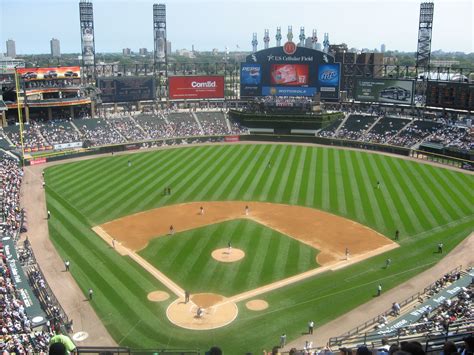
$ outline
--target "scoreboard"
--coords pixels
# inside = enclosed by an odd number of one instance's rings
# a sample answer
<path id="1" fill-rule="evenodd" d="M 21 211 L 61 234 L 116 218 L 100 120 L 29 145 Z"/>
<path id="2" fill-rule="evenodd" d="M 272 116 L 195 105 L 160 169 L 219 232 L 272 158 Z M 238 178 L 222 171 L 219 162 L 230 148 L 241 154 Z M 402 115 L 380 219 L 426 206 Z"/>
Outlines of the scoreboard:
<path id="1" fill-rule="evenodd" d="M 474 110 L 474 84 L 453 82 L 449 82 L 429 81 L 428 83 L 426 95 L 426 106 L 442 107 L 465 110 Z"/>
<path id="2" fill-rule="evenodd" d="M 97 82 L 97 87 L 100 89 L 102 102 L 106 103 L 115 102 L 129 102 L 136 101 L 153 100 L 155 97 L 155 83 L 153 77 L 116 77 L 112 78 L 99 78 Z"/>

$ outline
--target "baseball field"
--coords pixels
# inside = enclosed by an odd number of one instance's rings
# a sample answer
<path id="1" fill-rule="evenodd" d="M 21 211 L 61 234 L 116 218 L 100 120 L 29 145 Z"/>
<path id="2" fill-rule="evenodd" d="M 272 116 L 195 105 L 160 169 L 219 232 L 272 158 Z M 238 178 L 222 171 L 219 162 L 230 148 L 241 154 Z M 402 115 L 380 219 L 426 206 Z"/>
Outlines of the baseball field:
<path id="1" fill-rule="evenodd" d="M 45 170 L 47 205 L 52 215 L 49 224 L 50 237 L 62 258 L 71 260 L 72 273 L 86 296 L 88 288 L 94 288 L 93 307 L 118 344 L 138 348 L 193 348 L 206 349 L 217 344 L 228 354 L 257 353 L 278 344 L 279 335 L 285 332 L 290 340 L 302 335 L 310 318 L 319 326 L 373 298 L 379 283 L 387 290 L 405 281 L 436 263 L 443 255 L 436 252 L 438 243 L 442 242 L 447 253 L 474 229 L 474 176 L 398 158 L 356 151 L 294 145 L 257 145 L 245 144 L 186 147 L 99 158 L 53 166 Z M 220 323 L 213 318 L 228 311 L 233 313 Z M 184 304 L 184 289 L 192 293 L 189 304 Z M 263 307 L 248 307 L 248 301 L 258 301 Z M 198 307 L 204 308 L 204 316 L 197 318 L 195 313 Z M 384 268 L 387 257 L 393 260 L 389 268 Z M 394 240 L 395 230 L 400 231 L 398 240 Z"/>

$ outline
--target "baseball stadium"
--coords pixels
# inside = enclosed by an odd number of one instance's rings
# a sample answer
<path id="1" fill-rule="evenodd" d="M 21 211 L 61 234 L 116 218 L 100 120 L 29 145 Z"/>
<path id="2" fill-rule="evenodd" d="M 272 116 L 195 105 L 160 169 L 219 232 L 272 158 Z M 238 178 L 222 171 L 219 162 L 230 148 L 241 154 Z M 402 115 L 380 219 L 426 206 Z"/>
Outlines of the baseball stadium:
<path id="1" fill-rule="evenodd" d="M 447 343 L 463 354 L 473 353 L 474 298 L 474 183 L 473 132 L 470 115 L 474 107 L 473 67 L 437 79 L 419 76 L 430 55 L 418 49 L 416 67 L 402 71 L 379 64 L 376 54 L 363 53 L 350 64 L 350 52 L 342 60 L 326 35 L 321 48 L 314 31 L 308 46 L 294 42 L 290 27 L 285 44 L 278 27 L 275 47 L 270 47 L 267 29 L 264 38 L 265 48 L 258 51 L 255 35 L 252 49 L 238 63 L 173 64 L 166 47 L 166 8 L 162 3 L 153 5 L 155 51 L 149 69 L 122 69 L 95 62 L 93 2 L 81 0 L 80 5 L 82 60 L 77 66 L 40 68 L 31 66 L 2 73 L 0 160 L 2 215 L 0 251 L 0 288 L 2 311 L 0 348 L 4 353 L 163 354 L 391 354 L 398 351 L 413 354 L 448 354 Z M 432 21 L 433 3 L 421 3 L 420 12 L 431 11 L 431 19 L 420 16 L 420 23 Z M 420 31 L 419 41 L 426 41 L 426 31 Z"/>

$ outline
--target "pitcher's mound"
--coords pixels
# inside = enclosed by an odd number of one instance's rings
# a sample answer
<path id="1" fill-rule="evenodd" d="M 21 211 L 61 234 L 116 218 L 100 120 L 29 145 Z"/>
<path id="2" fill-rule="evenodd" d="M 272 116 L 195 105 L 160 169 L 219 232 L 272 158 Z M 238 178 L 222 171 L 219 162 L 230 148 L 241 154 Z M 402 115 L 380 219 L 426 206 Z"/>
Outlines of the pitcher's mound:
<path id="1" fill-rule="evenodd" d="M 243 250 L 232 248 L 231 249 L 227 248 L 220 248 L 222 249 L 217 249 L 212 252 L 212 257 L 216 260 L 222 262 L 228 262 L 228 263 L 237 261 L 242 259 L 245 257 L 245 253 Z"/>
<path id="2" fill-rule="evenodd" d="M 185 329 L 198 330 L 208 330 L 223 327 L 231 323 L 237 317 L 238 311 L 237 305 L 233 302 L 227 301 L 225 297 L 214 294 L 197 294 L 191 296 L 191 301 L 187 303 L 184 302 L 184 298 L 179 298 L 169 305 L 166 313 L 169 320 L 174 324 Z M 197 311 L 200 306 L 204 312 L 200 317 L 197 316 Z"/>
<path id="3" fill-rule="evenodd" d="M 153 302 L 161 302 L 166 300 L 170 297 L 168 293 L 163 291 L 152 291 L 154 292 L 150 292 L 147 296 L 148 300 L 149 300 Z"/>
<path id="4" fill-rule="evenodd" d="M 263 300 L 256 299 L 254 300 L 249 301 L 246 303 L 246 307 L 250 310 L 255 311 L 260 311 L 268 308 L 268 304 L 267 302 Z"/>

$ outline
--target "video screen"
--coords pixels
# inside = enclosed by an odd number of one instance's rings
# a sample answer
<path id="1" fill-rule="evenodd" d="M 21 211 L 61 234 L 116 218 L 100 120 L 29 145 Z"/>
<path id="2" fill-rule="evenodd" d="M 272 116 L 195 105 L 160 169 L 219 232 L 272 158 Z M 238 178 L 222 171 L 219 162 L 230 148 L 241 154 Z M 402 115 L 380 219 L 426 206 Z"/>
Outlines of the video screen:
<path id="1" fill-rule="evenodd" d="M 300 64 L 271 64 L 271 85 L 296 86 L 301 86 L 308 85 L 309 79 L 309 70 L 308 65 Z"/>

